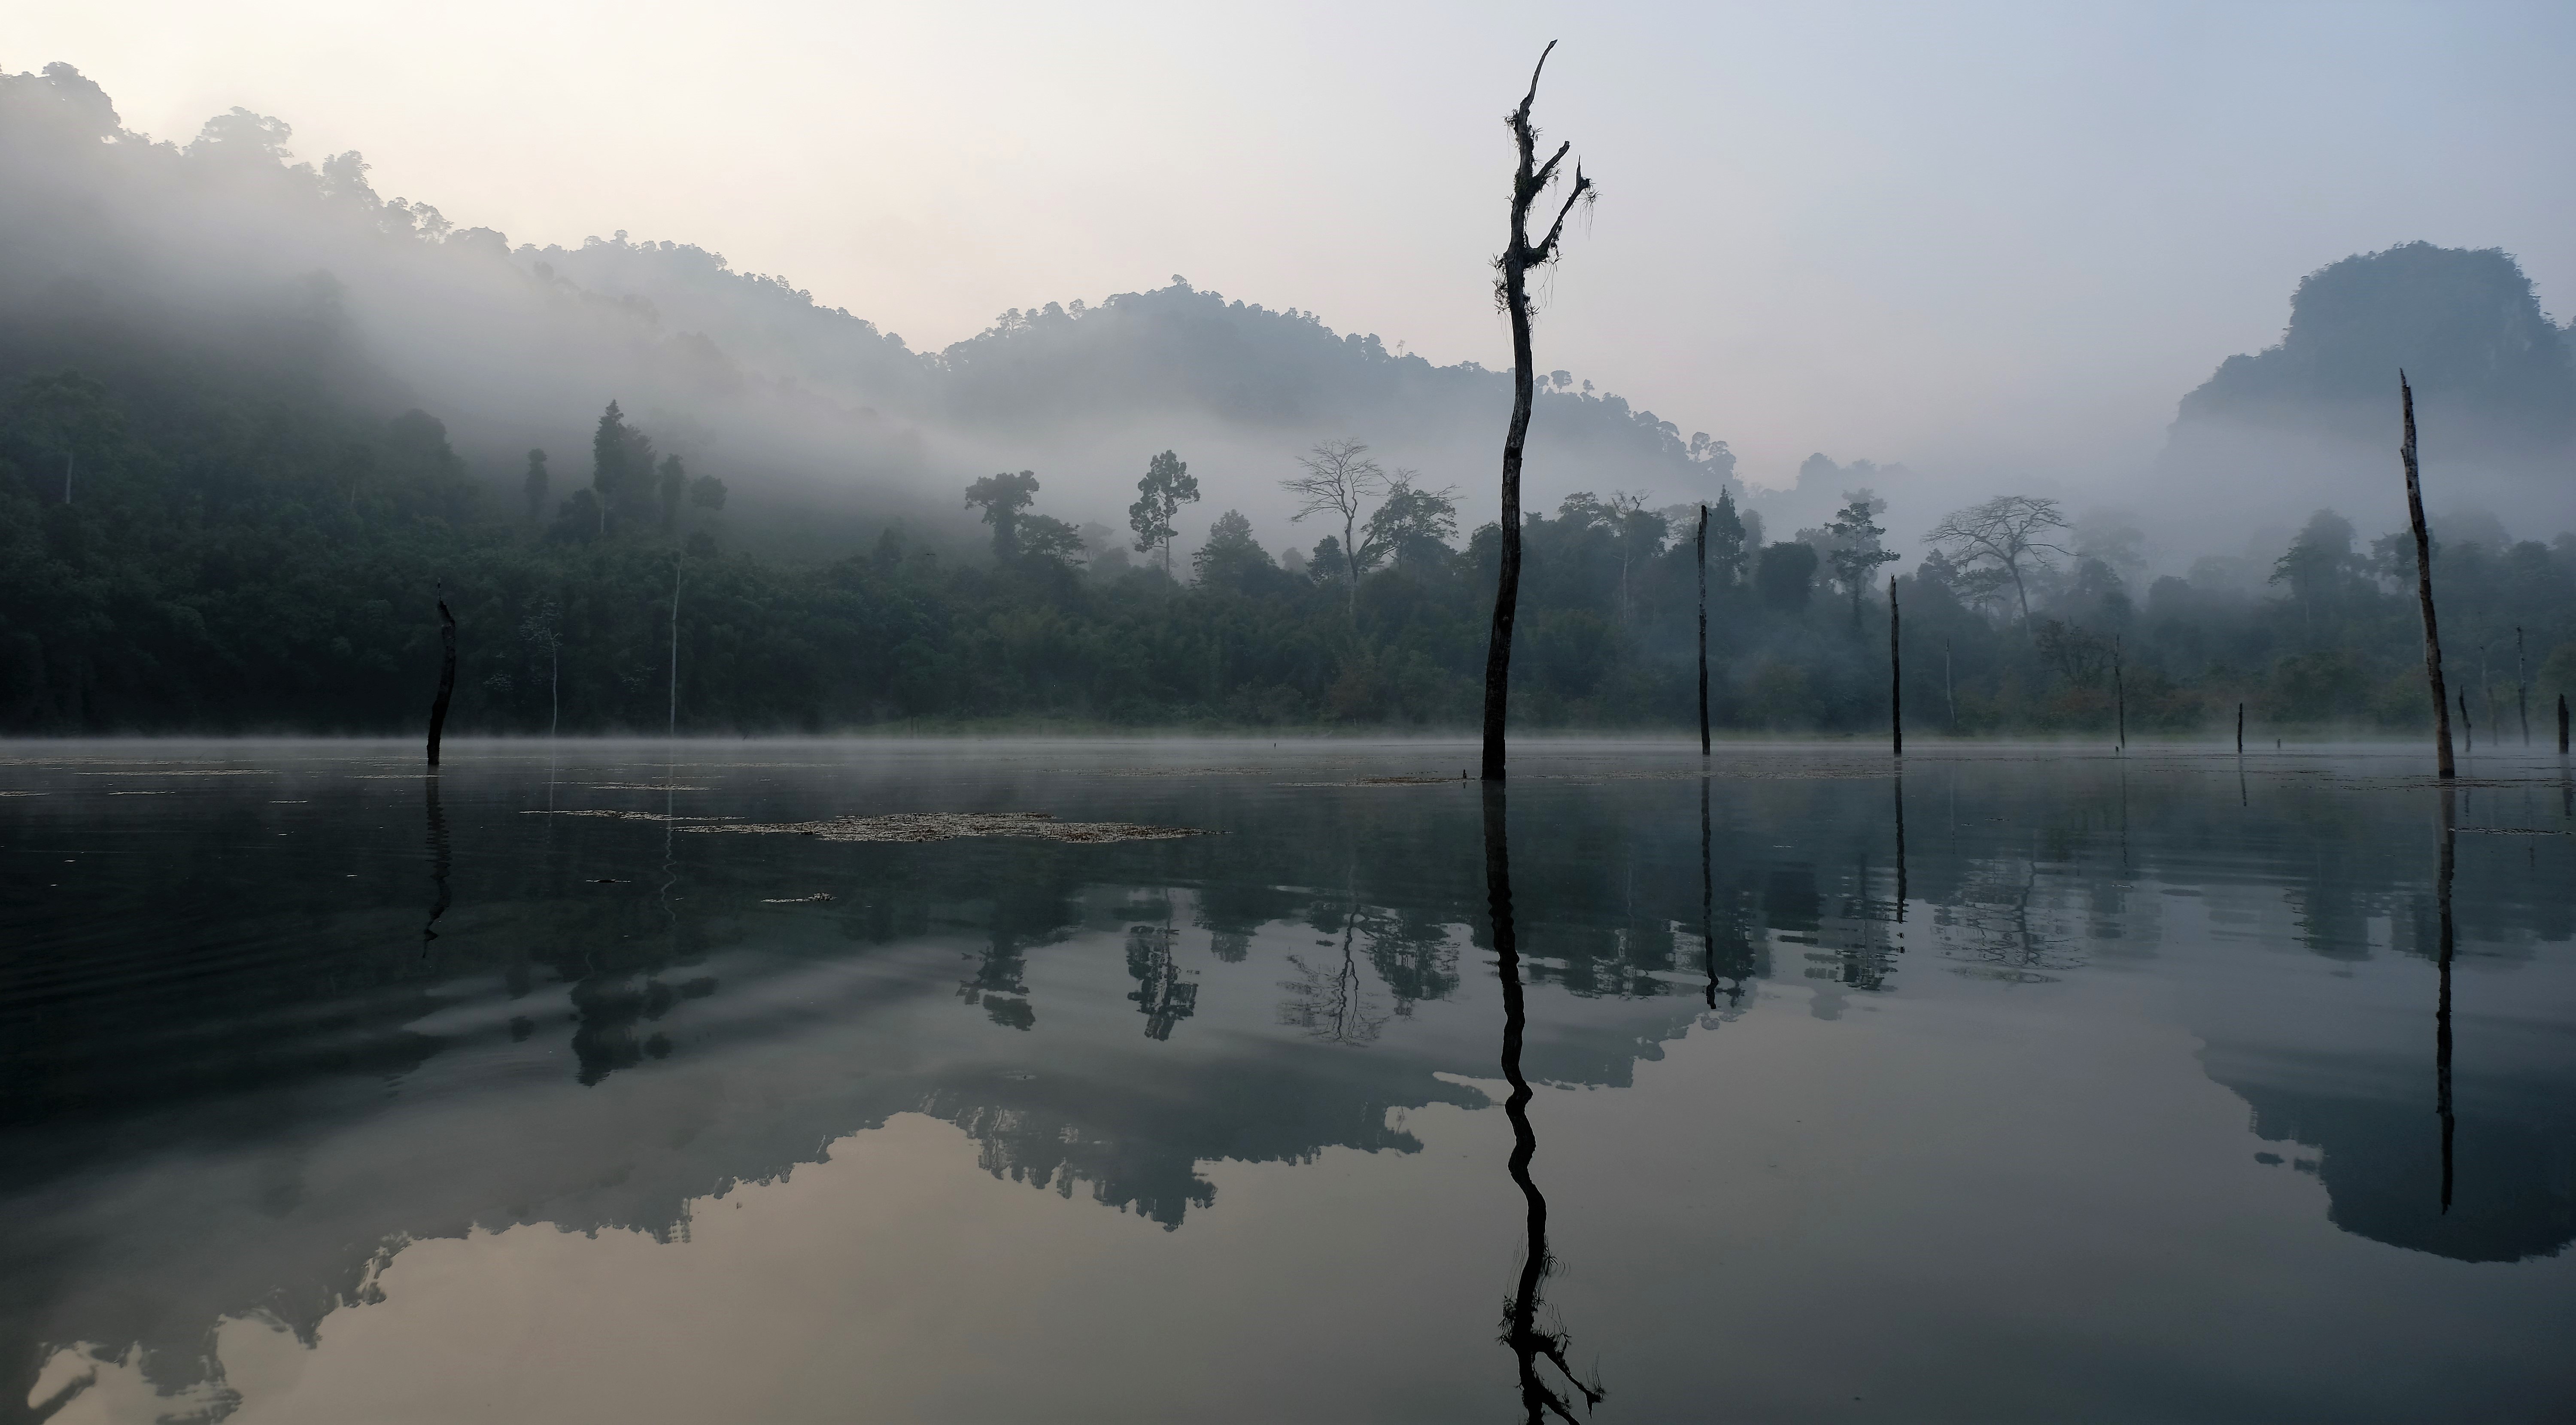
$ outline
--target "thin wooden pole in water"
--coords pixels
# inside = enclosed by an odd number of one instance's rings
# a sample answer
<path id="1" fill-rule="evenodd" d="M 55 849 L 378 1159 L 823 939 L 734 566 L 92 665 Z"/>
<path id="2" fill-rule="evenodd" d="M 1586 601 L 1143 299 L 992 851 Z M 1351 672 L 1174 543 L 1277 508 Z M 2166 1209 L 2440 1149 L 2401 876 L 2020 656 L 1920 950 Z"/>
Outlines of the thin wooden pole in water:
<path id="1" fill-rule="evenodd" d="M 2465 690 L 2455 694 L 2463 729 L 2463 751 L 2474 753 L 2474 724 L 2473 717 L 2465 701 Z"/>
<path id="2" fill-rule="evenodd" d="M 1706 547 L 1708 508 L 1703 502 L 1699 508 L 1699 519 L 1695 546 L 1697 557 L 1698 583 L 1698 709 L 1700 748 L 1704 758 L 1710 755 L 1707 650 L 1707 586 Z"/>
<path id="3" fill-rule="evenodd" d="M 2236 707 L 2236 753 L 2241 759 L 2244 749 L 2244 704 L 2240 701 Z"/>
<path id="4" fill-rule="evenodd" d="M 2517 647 L 2517 711 L 2523 745 L 2527 748 L 2530 742 L 2527 701 L 2527 671 L 2523 628 L 2517 624 L 2515 631 Z"/>
<path id="5" fill-rule="evenodd" d="M 2123 659 L 2120 639 L 2115 635 L 2114 650 L 2115 697 L 2117 724 L 2117 745 L 2121 751 L 2125 752 L 2125 700 Z"/>
<path id="6" fill-rule="evenodd" d="M 2436 717 L 2437 777 L 2447 780 L 2456 776 L 2430 571 L 2430 540 L 2421 497 L 2416 428 L 2410 387 L 2401 368 L 2400 375 L 2403 431 L 2400 452 L 2405 474 L 2408 505 L 2418 564 L 2418 591 L 2425 636 L 2425 661 L 2429 692 Z"/>
<path id="7" fill-rule="evenodd" d="M 1903 750 L 1901 699 L 1901 656 L 1899 636 L 1900 614 L 1896 579 L 1892 575 L 1889 582 L 1890 619 L 1889 652 L 1890 656 L 1890 692 L 1892 755 L 1902 758 Z"/>
<path id="8" fill-rule="evenodd" d="M 441 667 L 430 716 L 426 746 L 427 764 L 435 770 L 440 764 L 442 730 L 448 713 L 455 681 L 457 632 L 455 620 L 444 600 L 442 590 L 437 600 L 437 612 L 441 621 Z"/>
<path id="9" fill-rule="evenodd" d="M 2556 707 L 2557 715 L 2557 750 L 2563 757 L 2570 751 L 2570 719 L 2568 703 L 2565 694 L 2560 694 L 2557 699 Z"/>
<path id="10" fill-rule="evenodd" d="M 675 553 L 674 586 L 670 624 L 670 657 L 669 736 L 676 737 L 677 634 L 677 618 L 680 602 L 683 555 Z"/>

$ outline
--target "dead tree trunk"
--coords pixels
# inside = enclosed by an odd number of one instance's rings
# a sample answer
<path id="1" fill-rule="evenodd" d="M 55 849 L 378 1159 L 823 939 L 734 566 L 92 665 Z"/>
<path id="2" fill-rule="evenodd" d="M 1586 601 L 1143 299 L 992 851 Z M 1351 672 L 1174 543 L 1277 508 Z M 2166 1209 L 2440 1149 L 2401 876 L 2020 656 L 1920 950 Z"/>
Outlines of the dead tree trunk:
<path id="1" fill-rule="evenodd" d="M 2424 629 L 2425 667 L 2436 721 L 2437 777 L 2448 781 L 2456 775 L 2430 571 L 2430 541 L 2421 497 L 2416 430 L 2410 386 L 2401 370 L 2402 439 L 2400 451 L 2406 480 L 2407 499 L 2418 564 L 2418 590 Z"/>
<path id="2" fill-rule="evenodd" d="M 2528 691 L 2526 654 L 2523 628 L 2517 624 L 2515 631 L 2517 647 L 2517 711 L 2522 743 L 2527 748 L 2530 743 L 2527 698 Z"/>
<path id="3" fill-rule="evenodd" d="M 1698 577 L 1698 709 L 1700 748 L 1704 758 L 1710 755 L 1707 654 L 1707 605 L 1706 542 L 1708 518 L 1707 506 L 1702 502 L 1699 511 L 1699 519 L 1695 546 Z"/>
<path id="4" fill-rule="evenodd" d="M 1521 560 L 1520 482 L 1526 436 L 1535 397 L 1528 276 L 1556 258 L 1566 216 L 1574 205 L 1591 194 L 1592 186 L 1577 164 L 1574 183 L 1545 238 L 1532 244 L 1526 228 L 1532 206 L 1552 185 L 1571 144 L 1564 144 L 1542 164 L 1535 159 L 1537 137 L 1531 118 L 1539 77 L 1554 41 L 1541 54 L 1525 97 L 1507 119 L 1518 149 L 1507 244 L 1497 263 L 1496 295 L 1509 320 L 1514 356 L 1514 398 L 1503 454 L 1500 496 L 1500 561 L 1484 688 L 1481 777 L 1490 782 L 1504 779 L 1509 670 Z"/>
<path id="5" fill-rule="evenodd" d="M 456 667 L 456 622 L 441 596 L 437 602 L 437 611 L 441 621 L 441 669 L 430 715 L 426 748 L 427 764 L 434 769 L 440 764 L 440 744 L 454 688 Z"/>
<path id="6" fill-rule="evenodd" d="M 2118 749 L 2125 752 L 2125 710 L 2124 663 L 2119 640 L 2115 637 L 2114 650 L 2115 702 L 2116 712 L 2116 736 Z"/>
<path id="7" fill-rule="evenodd" d="M 1890 577 L 1890 633 L 1889 640 L 1892 755 L 1901 757 L 1903 752 L 1901 697 L 1901 654 L 1899 640 L 1900 614 L 1896 578 Z"/>

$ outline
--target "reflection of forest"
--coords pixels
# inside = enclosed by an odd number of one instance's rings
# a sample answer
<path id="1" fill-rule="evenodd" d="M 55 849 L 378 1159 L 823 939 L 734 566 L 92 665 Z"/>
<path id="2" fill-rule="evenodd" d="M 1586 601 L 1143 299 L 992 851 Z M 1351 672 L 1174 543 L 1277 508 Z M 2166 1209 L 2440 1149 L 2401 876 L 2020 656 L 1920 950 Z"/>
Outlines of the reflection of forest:
<path id="1" fill-rule="evenodd" d="M 964 1128 L 988 1171 L 1178 1226 L 1214 1201 L 1204 1162 L 1307 1162 L 1329 1147 L 1412 1152 L 1401 1109 L 1487 1100 L 1440 1077 L 1491 1078 L 1491 966 L 1475 805 L 1450 787 L 1276 796 L 1235 808 L 1181 788 L 1128 814 L 1216 827 L 1228 835 L 1112 848 L 998 841 L 854 847 L 765 838 L 680 837 L 675 886 L 659 884 L 663 837 L 650 825 L 518 815 L 524 788 L 451 770 L 442 809 L 447 875 L 430 878 L 418 797 L 405 783 L 318 783 L 298 817 L 333 834 L 285 872 L 259 854 L 286 824 L 257 790 L 199 795 L 148 855 L 107 863 L 112 917 L 12 909 L 21 957 L 0 964 L 0 1254 L 0 1400 L 21 1401 L 41 1342 L 141 1343 L 153 1379 L 174 1387 L 203 1375 L 209 1330 L 222 1317 L 265 1310 L 308 1338 L 327 1312 L 361 1296 L 388 1243 L 522 1222 L 680 1234 L 693 1200 L 788 1173 L 837 1138 L 921 1110 Z M 2033 980 L 2154 954 L 2181 906 L 2266 954 L 2291 946 L 2325 966 L 2422 956 L 2429 889 L 2421 809 L 2402 792 L 2344 793 L 2310 779 L 2274 778 L 2241 807 L 2186 775 L 2134 776 L 2119 799 L 2082 769 L 1942 768 L 1908 777 L 1908 861 L 1896 866 L 1883 779 L 1720 781 L 1703 864 L 1696 782 L 1515 791 L 1518 946 L 1531 1017 L 1519 1065 L 1533 1082 L 1609 1086 L 1785 962 L 1815 1015 L 1939 972 Z M 2254 1103 L 2261 1132 L 2305 1144 L 2347 1231 L 2478 1260 L 2555 1250 L 2571 1230 L 2565 1061 L 2462 1053 L 2457 1208 L 2425 1220 L 2430 1018 L 2389 1052 L 2413 1077 L 2287 1073 L 2213 1034 L 2208 1071 Z M 2564 847 L 2465 838 L 2458 931 L 2471 970 L 2523 974 L 2536 946 L 2571 936 Z M 5 805 L 10 840 L 81 846 L 113 831 L 35 797 Z M 2324 1001 L 2257 1016 L 2316 1018 Z"/>

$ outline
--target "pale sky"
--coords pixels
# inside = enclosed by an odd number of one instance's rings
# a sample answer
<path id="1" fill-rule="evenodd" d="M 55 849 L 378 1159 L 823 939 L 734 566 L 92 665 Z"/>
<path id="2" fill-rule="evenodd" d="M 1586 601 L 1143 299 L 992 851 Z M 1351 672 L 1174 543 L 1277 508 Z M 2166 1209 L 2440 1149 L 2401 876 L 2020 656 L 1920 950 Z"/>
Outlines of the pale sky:
<path id="1" fill-rule="evenodd" d="M 1574 143 L 1603 196 L 1551 285 L 1538 358 L 1736 445 L 1751 480 L 1783 484 L 1808 450 L 1991 478 L 2116 479 L 2150 460 L 2176 400 L 2227 355 L 2275 341 L 2298 277 L 2342 256 L 2414 239 L 2517 253 L 2558 319 L 2576 307 L 2576 5 L 1402 5 L 627 3 L 92 3 L 11 6 L 0 66 L 70 62 L 108 89 L 129 127 L 184 142 L 208 116 L 238 104 L 289 121 L 300 157 L 362 149 L 379 192 L 436 203 L 456 223 L 564 245 L 613 232 L 701 244 L 934 348 L 981 330 L 1000 310 L 1160 285 L 1171 277 L 1399 342 L 1435 361 L 1510 361 L 1485 263 L 1501 244 L 1510 149 L 1502 122 L 1546 39 L 1562 40 L 1539 99 L 1542 126 Z"/>

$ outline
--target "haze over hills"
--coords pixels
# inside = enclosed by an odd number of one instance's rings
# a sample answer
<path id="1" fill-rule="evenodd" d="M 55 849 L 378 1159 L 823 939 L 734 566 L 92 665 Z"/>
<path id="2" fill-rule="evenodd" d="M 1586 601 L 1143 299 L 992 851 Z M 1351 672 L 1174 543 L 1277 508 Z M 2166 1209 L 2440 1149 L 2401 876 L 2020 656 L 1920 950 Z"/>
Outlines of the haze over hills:
<path id="1" fill-rule="evenodd" d="M 2248 509 L 2258 522 L 2294 523 L 2317 505 L 2334 505 L 2385 524 L 2400 493 L 2391 476 L 2398 429 L 2397 374 L 2403 368 L 2415 392 L 2430 504 L 2439 512 L 2483 507 L 2559 530 L 2576 511 L 2576 329 L 2553 324 L 2520 266 L 2504 251 L 2445 249 L 2419 242 L 2335 261 L 2300 282 L 2281 342 L 2258 353 L 2229 356 L 2203 385 L 2183 397 L 2155 476 L 2193 521 L 2214 504 Z"/>
<path id="2" fill-rule="evenodd" d="M 382 729 L 416 715 L 411 679 L 442 588 L 473 627 L 459 727 L 553 727 L 559 671 L 572 727 L 828 728 L 910 719 L 1071 718 L 1137 723 L 1456 725 L 1476 703 L 1496 573 L 1493 478 L 1511 381 L 1189 284 L 1006 312 L 990 329 L 936 353 L 699 247 L 617 236 L 538 248 L 374 190 L 358 153 L 297 161 L 285 123 L 235 108 L 182 147 L 128 131 L 100 87 L 58 64 L 0 88 L 0 511 L 0 720 L 30 729 Z M 2462 628 L 2530 644 L 2515 682 L 2576 683 L 2576 539 L 2570 529 L 2568 341 L 2509 256 L 2415 245 L 2335 263 L 2301 286 L 2279 347 L 2228 361 L 2184 403 L 2159 467 L 2138 479 L 2090 486 L 1815 452 L 1788 490 L 1747 489 L 1723 433 L 1689 430 L 1560 369 L 1543 370 L 1524 502 L 1531 556 L 1514 694 L 1543 726 L 1650 725 L 1695 716 L 1693 500 L 1718 501 L 1708 554 L 1713 716 L 1722 726 L 1853 729 L 1881 716 L 1887 575 L 1916 580 L 1905 628 L 1945 649 L 1935 685 L 1946 722 L 1965 730 L 2115 723 L 2106 670 L 2124 649 L 2132 725 L 2187 731 L 2243 696 L 2287 719 L 2360 718 L 2399 728 L 2422 713 L 2409 673 L 2391 375 L 2403 363 L 2422 389 L 2429 503 L 2459 562 L 2441 576 Z M 1280 481 L 1317 442 L 1356 437 L 1410 493 L 1300 524 Z M 2004 496 L 2053 499 L 2027 559 L 1951 537 L 1933 560 L 1922 536 L 1948 513 Z M 1130 556 L 1135 483 L 1160 451 L 1178 451 L 1195 483 L 1149 571 Z M 684 564 L 703 599 L 671 628 Z"/>
<path id="3" fill-rule="evenodd" d="M 888 520 L 964 534 L 954 489 L 994 469 L 1036 469 L 1049 512 L 1114 525 L 1148 456 L 1178 448 L 1211 489 L 1197 523 L 1238 506 L 1274 544 L 1293 535 L 1276 482 L 1315 441 L 1356 436 L 1432 485 L 1457 484 L 1467 519 L 1490 518 L 1490 479 L 1509 378 L 1469 362 L 1442 367 L 1306 312 L 1232 300 L 1188 284 L 1004 313 L 989 330 L 937 352 L 918 351 L 862 317 L 687 243 L 595 237 L 577 247 L 515 245 L 493 229 L 457 225 L 430 204 L 376 194 L 356 152 L 299 161 L 286 123 L 235 108 L 182 147 L 127 131 L 99 86 L 60 64 L 5 81 L 9 260 L 0 266 L 0 376 L 67 365 L 105 374 L 183 358 L 248 368 L 294 362 L 387 416 L 414 405 L 439 418 L 468 461 L 506 479 L 531 446 L 571 455 L 609 398 L 668 449 L 728 478 L 745 499 L 744 521 L 816 556 L 847 550 Z M 2387 495 L 2390 373 L 2402 362 L 2415 372 L 2439 505 L 2532 506 L 2563 522 L 2576 391 L 2567 342 L 2510 256 L 2412 244 L 2332 264 L 2301 284 L 2280 346 L 2230 358 L 2182 403 L 2150 496 L 2069 482 L 2037 492 L 2124 509 L 2146 529 L 2155 562 L 2179 568 L 2200 551 L 2189 531 L 2214 498 L 2242 507 L 2243 526 L 2288 529 L 2318 504 L 2365 505 Z M 1898 548 L 1948 508 L 1991 494 L 1980 474 L 1811 457 L 1794 488 L 1745 491 L 1723 437 L 1659 417 L 1559 370 L 1544 388 L 1533 430 L 1529 504 L 1543 510 L 1573 491 L 1641 490 L 1659 505 L 1737 491 L 1779 531 L 1822 521 L 1853 485 L 1878 489 Z M 2170 494 L 2189 495 L 2191 521 L 2166 518 Z"/>
<path id="4" fill-rule="evenodd" d="M 762 500 L 964 527 L 954 490 L 995 468 L 1035 468 L 1046 483 L 1042 506 L 1076 519 L 1116 519 L 1153 452 L 1182 448 L 1215 498 L 1199 520 L 1237 504 L 1268 526 L 1286 522 L 1276 482 L 1315 441 L 1355 435 L 1436 485 L 1484 475 L 1509 401 L 1508 375 L 1391 352 L 1376 336 L 1335 334 L 1313 314 L 1229 301 L 1187 285 L 1005 315 L 987 333 L 930 354 L 775 277 L 734 271 L 720 256 L 683 244 L 596 238 L 577 248 L 515 246 L 492 229 L 457 226 L 431 205 L 375 194 L 355 152 L 298 162 L 286 123 L 234 109 L 182 148 L 122 129 L 109 96 L 66 65 L 5 81 L 8 269 L 0 274 L 9 374 L 60 366 L 132 376 L 185 350 L 219 365 L 311 363 L 317 377 L 389 415 L 414 404 L 440 419 L 468 459 L 510 472 L 531 445 L 571 455 L 610 398 L 663 444 Z M 1547 393 L 1532 456 L 1534 491 L 1548 502 L 1579 486 L 1651 488 L 1667 499 L 1716 496 L 1732 474 L 1724 446 L 1567 378 Z"/>

